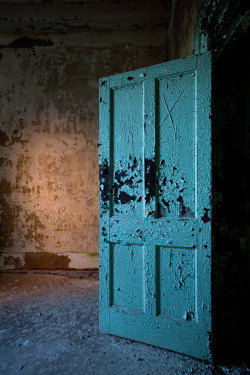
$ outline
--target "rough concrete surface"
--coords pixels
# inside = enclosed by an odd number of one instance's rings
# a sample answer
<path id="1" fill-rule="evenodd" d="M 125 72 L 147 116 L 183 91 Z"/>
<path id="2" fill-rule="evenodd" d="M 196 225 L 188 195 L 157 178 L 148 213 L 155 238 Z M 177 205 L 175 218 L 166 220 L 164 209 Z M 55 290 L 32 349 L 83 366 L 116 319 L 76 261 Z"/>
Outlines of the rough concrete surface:
<path id="1" fill-rule="evenodd" d="M 152 375 L 191 374 L 195 375 L 230 374 L 238 375 L 250 373 L 246 367 L 215 367 L 210 364 L 172 352 L 124 339 L 115 337 L 100 333 L 98 327 L 98 280 L 69 278 L 64 276 L 41 274 L 16 274 L 0 273 L 0 375 L 13 375 L 17 374 L 34 375 L 50 374 L 61 375 L 114 374 L 135 375 L 139 374 Z"/>
<path id="2" fill-rule="evenodd" d="M 124 30 L 110 31 L 63 34 L 37 34 L 32 37 L 23 35 L 0 34 L 0 65 L 1 69 L 0 88 L 1 105 L 0 112 L 0 250 L 0 268 L 11 269 L 98 268 L 99 263 L 98 220 L 99 211 L 98 198 L 98 79 L 104 76 L 163 62 L 166 58 L 166 31 L 163 27 L 152 30 Z"/>

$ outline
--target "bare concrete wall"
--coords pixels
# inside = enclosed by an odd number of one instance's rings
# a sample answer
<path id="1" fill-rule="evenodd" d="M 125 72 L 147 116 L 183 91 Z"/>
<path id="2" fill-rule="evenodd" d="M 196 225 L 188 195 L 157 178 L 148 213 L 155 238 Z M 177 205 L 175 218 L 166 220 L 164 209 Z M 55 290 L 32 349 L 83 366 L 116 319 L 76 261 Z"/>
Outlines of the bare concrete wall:
<path id="1" fill-rule="evenodd" d="M 0 93 L 1 97 L 0 126 L 0 268 L 98 268 L 98 81 L 100 77 L 135 69 L 190 55 L 193 51 L 193 29 L 198 17 L 198 9 L 203 1 L 155 0 L 87 1 L 44 2 L 0 1 Z"/>
<path id="2" fill-rule="evenodd" d="M 60 34 L 56 33 L 30 34 L 0 34 L 1 99 L 0 126 L 0 185 L 1 191 L 0 268 L 98 268 L 98 81 L 100 77 L 166 61 L 166 28 L 144 29 L 135 30 L 95 31 Z"/>
<path id="3" fill-rule="evenodd" d="M 171 5 L 171 16 L 168 25 L 168 60 L 174 60 L 180 58 L 184 58 L 194 53 L 194 29 L 199 17 L 199 13 L 203 4 L 204 4 L 206 0 L 196 0 L 198 1 L 190 0 L 172 0 Z"/>

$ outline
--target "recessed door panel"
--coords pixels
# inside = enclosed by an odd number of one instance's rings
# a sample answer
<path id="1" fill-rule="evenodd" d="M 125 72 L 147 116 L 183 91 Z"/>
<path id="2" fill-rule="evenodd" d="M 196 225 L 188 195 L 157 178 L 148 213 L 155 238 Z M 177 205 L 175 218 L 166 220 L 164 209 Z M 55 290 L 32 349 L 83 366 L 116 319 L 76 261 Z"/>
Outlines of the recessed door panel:
<path id="1" fill-rule="evenodd" d="M 157 99 L 158 116 L 156 125 L 159 139 L 159 149 L 158 153 L 159 169 L 159 216 L 166 217 L 176 217 L 191 218 L 195 217 L 195 158 L 196 152 L 195 148 L 196 142 L 195 135 L 196 117 L 196 72 L 192 71 L 184 74 L 157 80 L 157 90 L 156 95 Z"/>
<path id="2" fill-rule="evenodd" d="M 139 198 L 143 195 L 143 143 L 144 139 L 143 124 L 143 83 L 138 83 L 111 89 L 111 111 L 112 111 L 110 128 L 111 132 L 110 137 L 111 144 L 112 172 L 112 205 L 113 203 L 112 211 L 113 215 L 119 215 L 134 216 L 142 215 L 143 209 L 143 200 Z"/>
<path id="3" fill-rule="evenodd" d="M 167 247 L 157 247 L 157 287 L 158 291 L 157 296 L 157 305 L 159 314 L 172 317 L 179 318 L 190 321 L 196 321 L 196 300 L 195 279 L 196 281 L 195 269 L 196 249 L 179 248 L 179 249 Z"/>
<path id="4" fill-rule="evenodd" d="M 112 245 L 111 254 L 112 263 L 111 278 L 111 286 L 112 290 L 111 305 L 124 308 L 133 309 L 144 311 L 144 271 L 143 269 L 144 247 L 140 246 L 123 244 Z"/>

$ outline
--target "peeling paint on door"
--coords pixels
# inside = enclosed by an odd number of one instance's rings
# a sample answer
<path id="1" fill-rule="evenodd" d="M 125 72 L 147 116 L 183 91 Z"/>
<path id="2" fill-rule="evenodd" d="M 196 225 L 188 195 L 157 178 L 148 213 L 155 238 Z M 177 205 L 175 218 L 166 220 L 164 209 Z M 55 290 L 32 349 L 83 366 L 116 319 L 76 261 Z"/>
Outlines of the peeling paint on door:
<path id="1" fill-rule="evenodd" d="M 137 71 L 105 78 L 100 81 L 100 167 L 100 284 L 100 326 L 102 331 L 141 341 L 205 359 L 212 359 L 209 347 L 211 327 L 211 264 L 210 192 L 211 186 L 210 104 L 211 88 L 210 55 L 203 55 L 154 66 Z"/>

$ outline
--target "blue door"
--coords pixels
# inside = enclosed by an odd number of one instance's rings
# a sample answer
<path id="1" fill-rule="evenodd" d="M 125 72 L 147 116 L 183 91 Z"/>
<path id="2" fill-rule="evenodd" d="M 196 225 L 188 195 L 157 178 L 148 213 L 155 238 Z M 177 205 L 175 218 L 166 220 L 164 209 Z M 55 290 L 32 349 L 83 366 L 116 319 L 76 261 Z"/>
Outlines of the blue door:
<path id="1" fill-rule="evenodd" d="M 101 79 L 100 84 L 100 272 L 100 331 L 154 345 L 203 359 L 211 359 L 210 349 L 211 315 L 211 195 L 211 125 L 210 121 L 211 75 L 210 53 L 191 57 Z"/>

